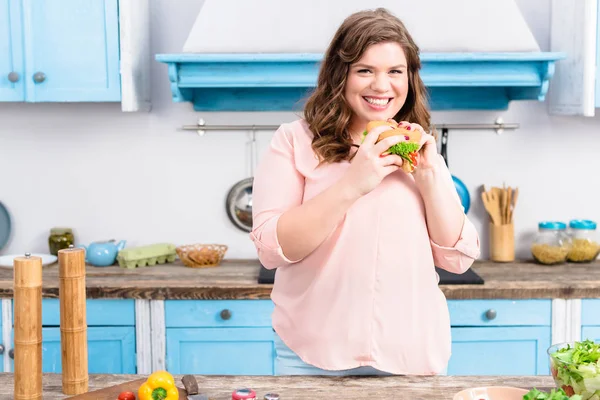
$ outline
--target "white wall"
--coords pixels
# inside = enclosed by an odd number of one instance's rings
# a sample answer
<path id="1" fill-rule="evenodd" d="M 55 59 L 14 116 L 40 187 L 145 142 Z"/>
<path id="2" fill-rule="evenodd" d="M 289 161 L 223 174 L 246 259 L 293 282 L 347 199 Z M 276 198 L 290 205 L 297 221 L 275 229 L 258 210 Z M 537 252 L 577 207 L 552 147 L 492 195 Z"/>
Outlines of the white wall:
<path id="1" fill-rule="evenodd" d="M 192 124 L 201 116 L 210 124 L 241 123 L 277 124 L 297 118 L 291 113 L 195 113 L 189 104 L 172 104 L 165 64 L 152 62 L 152 113 L 123 114 L 117 104 L 20 104 L 0 103 L 0 199 L 13 215 L 13 237 L 2 253 L 47 252 L 48 230 L 54 226 L 71 226 L 80 243 L 113 238 L 127 240 L 130 246 L 166 241 L 174 243 L 217 242 L 229 245 L 228 258 L 255 257 L 255 250 L 246 233 L 237 230 L 229 221 L 224 210 L 225 197 L 232 184 L 250 174 L 246 133 L 209 133 L 203 137 L 177 129 L 184 124 Z M 488 257 L 486 219 L 477 191 L 482 183 L 519 186 L 520 196 L 515 215 L 519 257 L 527 257 L 530 238 L 540 220 L 553 219 L 589 218 L 600 221 L 600 188 L 599 181 L 600 118 L 560 118 L 547 116 L 545 103 L 522 102 L 512 104 L 507 112 L 455 112 L 433 113 L 434 123 L 492 122 L 500 115 L 507 122 L 521 123 L 521 129 L 498 136 L 492 131 L 450 131 L 449 168 L 469 186 L 474 202 L 469 215 L 480 229 L 484 257 Z M 152 0 L 152 53 L 179 53 L 203 1 L 178 0 L 176 8 L 171 0 Z M 549 48 L 549 0 L 518 0 L 542 50 Z M 262 132 L 258 136 L 261 151 L 267 146 L 272 133 Z"/>

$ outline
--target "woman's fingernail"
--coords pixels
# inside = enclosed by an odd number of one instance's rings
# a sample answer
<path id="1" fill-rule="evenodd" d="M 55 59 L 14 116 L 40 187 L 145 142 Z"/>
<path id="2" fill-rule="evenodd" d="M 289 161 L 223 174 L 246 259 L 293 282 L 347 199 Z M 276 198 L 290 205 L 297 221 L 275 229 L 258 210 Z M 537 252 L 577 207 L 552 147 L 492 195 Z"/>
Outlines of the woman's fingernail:
<path id="1" fill-rule="evenodd" d="M 406 130 L 411 130 L 411 126 L 409 125 L 410 126 L 406 126 Z"/>
<path id="2" fill-rule="evenodd" d="M 405 135 L 404 137 L 407 141 L 408 139 L 409 141 L 410 137 Z"/>

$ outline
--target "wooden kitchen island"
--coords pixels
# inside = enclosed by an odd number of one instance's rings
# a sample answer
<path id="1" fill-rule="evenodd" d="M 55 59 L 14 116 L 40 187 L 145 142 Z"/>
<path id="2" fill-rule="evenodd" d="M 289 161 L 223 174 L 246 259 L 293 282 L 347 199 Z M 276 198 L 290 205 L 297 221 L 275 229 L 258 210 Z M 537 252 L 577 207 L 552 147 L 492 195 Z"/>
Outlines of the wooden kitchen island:
<path id="1" fill-rule="evenodd" d="M 455 393 L 467 388 L 486 386 L 510 386 L 523 388 L 527 390 L 533 387 L 543 390 L 548 390 L 555 386 L 551 376 L 515 377 L 473 376 L 467 377 L 452 376 L 420 377 L 397 376 L 393 377 L 304 377 L 236 376 L 196 376 L 201 391 L 207 394 L 211 400 L 231 400 L 231 392 L 237 388 L 250 387 L 256 391 L 258 400 L 262 400 L 264 395 L 269 392 L 279 393 L 281 400 L 326 400 L 335 399 L 354 400 L 377 399 L 386 400 L 391 399 L 414 400 L 452 400 Z M 101 389 L 144 377 L 139 375 L 90 375 L 89 391 Z M 43 400 L 67 399 L 71 396 L 62 394 L 61 374 L 43 374 Z M 13 375 L 8 373 L 0 373 L 0 399 L 13 399 Z M 175 375 L 175 379 L 179 387 L 183 388 L 180 375 Z"/>

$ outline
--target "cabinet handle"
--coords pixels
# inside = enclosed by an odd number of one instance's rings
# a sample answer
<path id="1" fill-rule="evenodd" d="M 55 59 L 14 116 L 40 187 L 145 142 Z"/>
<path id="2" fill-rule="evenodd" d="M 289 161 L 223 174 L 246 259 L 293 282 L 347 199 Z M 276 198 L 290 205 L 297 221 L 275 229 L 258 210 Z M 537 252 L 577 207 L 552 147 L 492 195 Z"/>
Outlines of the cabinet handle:
<path id="1" fill-rule="evenodd" d="M 44 73 L 42 72 L 36 72 L 33 77 L 33 80 L 37 83 L 41 83 L 45 81 L 46 77 Z"/>
<path id="2" fill-rule="evenodd" d="M 8 74 L 8 79 L 11 83 L 15 83 L 18 82 L 20 77 L 18 73 L 13 71 Z"/>
<path id="3" fill-rule="evenodd" d="M 3 344 L 0 344 L 0 354 L 3 354 L 5 350 L 5 348 Z"/>
<path id="4" fill-rule="evenodd" d="M 220 315 L 223 320 L 229 320 L 231 318 L 232 314 L 230 310 L 226 309 L 225 309 L 221 311 Z"/>
<path id="5" fill-rule="evenodd" d="M 14 360 L 14 349 L 10 349 L 9 352 L 9 357 Z"/>
<path id="6" fill-rule="evenodd" d="M 488 320 L 492 320 L 496 318 L 497 314 L 496 310 L 492 309 L 490 309 L 486 311 L 485 315 Z"/>

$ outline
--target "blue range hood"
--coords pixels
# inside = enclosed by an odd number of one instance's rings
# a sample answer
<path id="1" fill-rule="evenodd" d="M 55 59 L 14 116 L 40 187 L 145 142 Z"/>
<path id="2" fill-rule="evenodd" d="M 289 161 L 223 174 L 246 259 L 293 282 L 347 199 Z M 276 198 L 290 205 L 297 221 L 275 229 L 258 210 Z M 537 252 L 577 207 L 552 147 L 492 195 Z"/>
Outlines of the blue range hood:
<path id="1" fill-rule="evenodd" d="M 157 54 L 156 60 L 168 65 L 168 75 L 174 102 L 192 102 L 196 111 L 296 111 L 302 109 L 304 101 L 315 86 L 322 54 L 257 53 L 247 54 L 240 53 L 206 54 L 185 53 L 181 54 Z M 431 110 L 505 110 L 512 100 L 527 100 L 544 101 L 555 66 L 555 62 L 566 57 L 564 53 L 536 52 L 521 53 L 421 53 L 422 68 L 421 75 L 430 95 Z"/>

